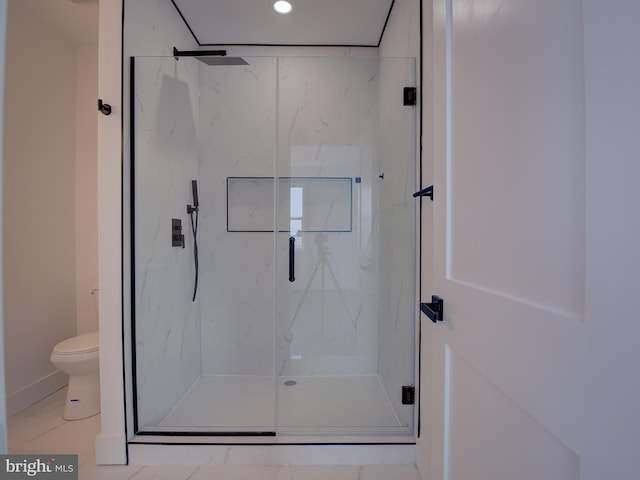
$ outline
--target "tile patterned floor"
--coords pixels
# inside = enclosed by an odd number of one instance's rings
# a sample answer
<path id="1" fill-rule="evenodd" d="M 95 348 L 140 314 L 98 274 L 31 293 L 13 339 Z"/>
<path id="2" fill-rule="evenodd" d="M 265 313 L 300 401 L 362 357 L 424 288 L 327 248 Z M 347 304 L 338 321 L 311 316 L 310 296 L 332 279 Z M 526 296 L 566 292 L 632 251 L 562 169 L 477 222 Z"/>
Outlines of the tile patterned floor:
<path id="1" fill-rule="evenodd" d="M 243 466 L 221 465 L 161 465 L 95 466 L 95 444 L 94 440 L 100 429 L 100 415 L 83 420 L 69 422 L 62 419 L 62 414 L 66 393 L 63 389 L 46 398 L 37 404 L 8 419 L 9 449 L 10 453 L 73 453 L 79 455 L 79 479 L 85 480 L 234 480 L 420 480 L 420 476 L 414 466 L 373 466 Z"/>

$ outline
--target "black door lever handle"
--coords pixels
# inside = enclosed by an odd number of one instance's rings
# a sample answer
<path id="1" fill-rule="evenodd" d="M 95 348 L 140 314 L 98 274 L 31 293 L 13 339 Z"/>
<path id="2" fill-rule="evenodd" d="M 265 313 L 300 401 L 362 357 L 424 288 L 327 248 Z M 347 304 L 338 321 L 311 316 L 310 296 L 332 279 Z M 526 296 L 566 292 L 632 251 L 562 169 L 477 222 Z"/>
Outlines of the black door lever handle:
<path id="1" fill-rule="evenodd" d="M 432 321 L 434 324 L 438 321 L 443 321 L 444 315 L 444 303 L 442 298 L 433 294 L 431 303 L 421 303 L 420 306 L 421 311 L 427 315 Z"/>

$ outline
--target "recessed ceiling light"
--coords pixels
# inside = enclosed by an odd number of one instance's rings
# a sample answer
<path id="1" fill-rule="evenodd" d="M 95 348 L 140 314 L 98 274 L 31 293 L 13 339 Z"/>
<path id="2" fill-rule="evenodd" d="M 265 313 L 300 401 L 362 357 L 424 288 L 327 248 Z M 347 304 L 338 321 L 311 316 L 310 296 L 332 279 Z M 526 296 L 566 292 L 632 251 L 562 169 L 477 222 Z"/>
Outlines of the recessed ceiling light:
<path id="1" fill-rule="evenodd" d="M 286 15 L 292 11 L 292 5 L 289 1 L 285 0 L 278 0 L 274 2 L 273 7 L 276 12 L 280 14 Z"/>

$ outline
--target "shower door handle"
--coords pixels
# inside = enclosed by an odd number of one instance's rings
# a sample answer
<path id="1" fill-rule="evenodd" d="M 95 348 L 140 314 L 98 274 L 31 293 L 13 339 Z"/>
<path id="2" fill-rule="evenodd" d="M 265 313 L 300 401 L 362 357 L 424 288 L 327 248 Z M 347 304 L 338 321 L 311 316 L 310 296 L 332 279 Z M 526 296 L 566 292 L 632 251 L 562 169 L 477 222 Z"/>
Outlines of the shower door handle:
<path id="1" fill-rule="evenodd" d="M 291 236 L 289 239 L 289 281 L 294 283 L 295 279 L 295 237 Z"/>

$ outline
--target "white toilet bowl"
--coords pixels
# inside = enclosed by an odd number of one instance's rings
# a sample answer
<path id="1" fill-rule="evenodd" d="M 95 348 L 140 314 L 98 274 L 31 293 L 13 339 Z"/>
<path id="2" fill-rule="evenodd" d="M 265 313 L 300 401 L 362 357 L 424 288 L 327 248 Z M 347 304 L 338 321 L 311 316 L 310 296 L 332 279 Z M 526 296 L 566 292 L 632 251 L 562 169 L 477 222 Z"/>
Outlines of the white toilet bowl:
<path id="1" fill-rule="evenodd" d="M 100 412 L 99 365 L 98 332 L 92 332 L 67 339 L 57 344 L 54 348 L 50 358 L 51 362 L 58 368 L 69 375 L 66 404 L 63 415 L 65 420 L 76 420 L 89 417 Z"/>

